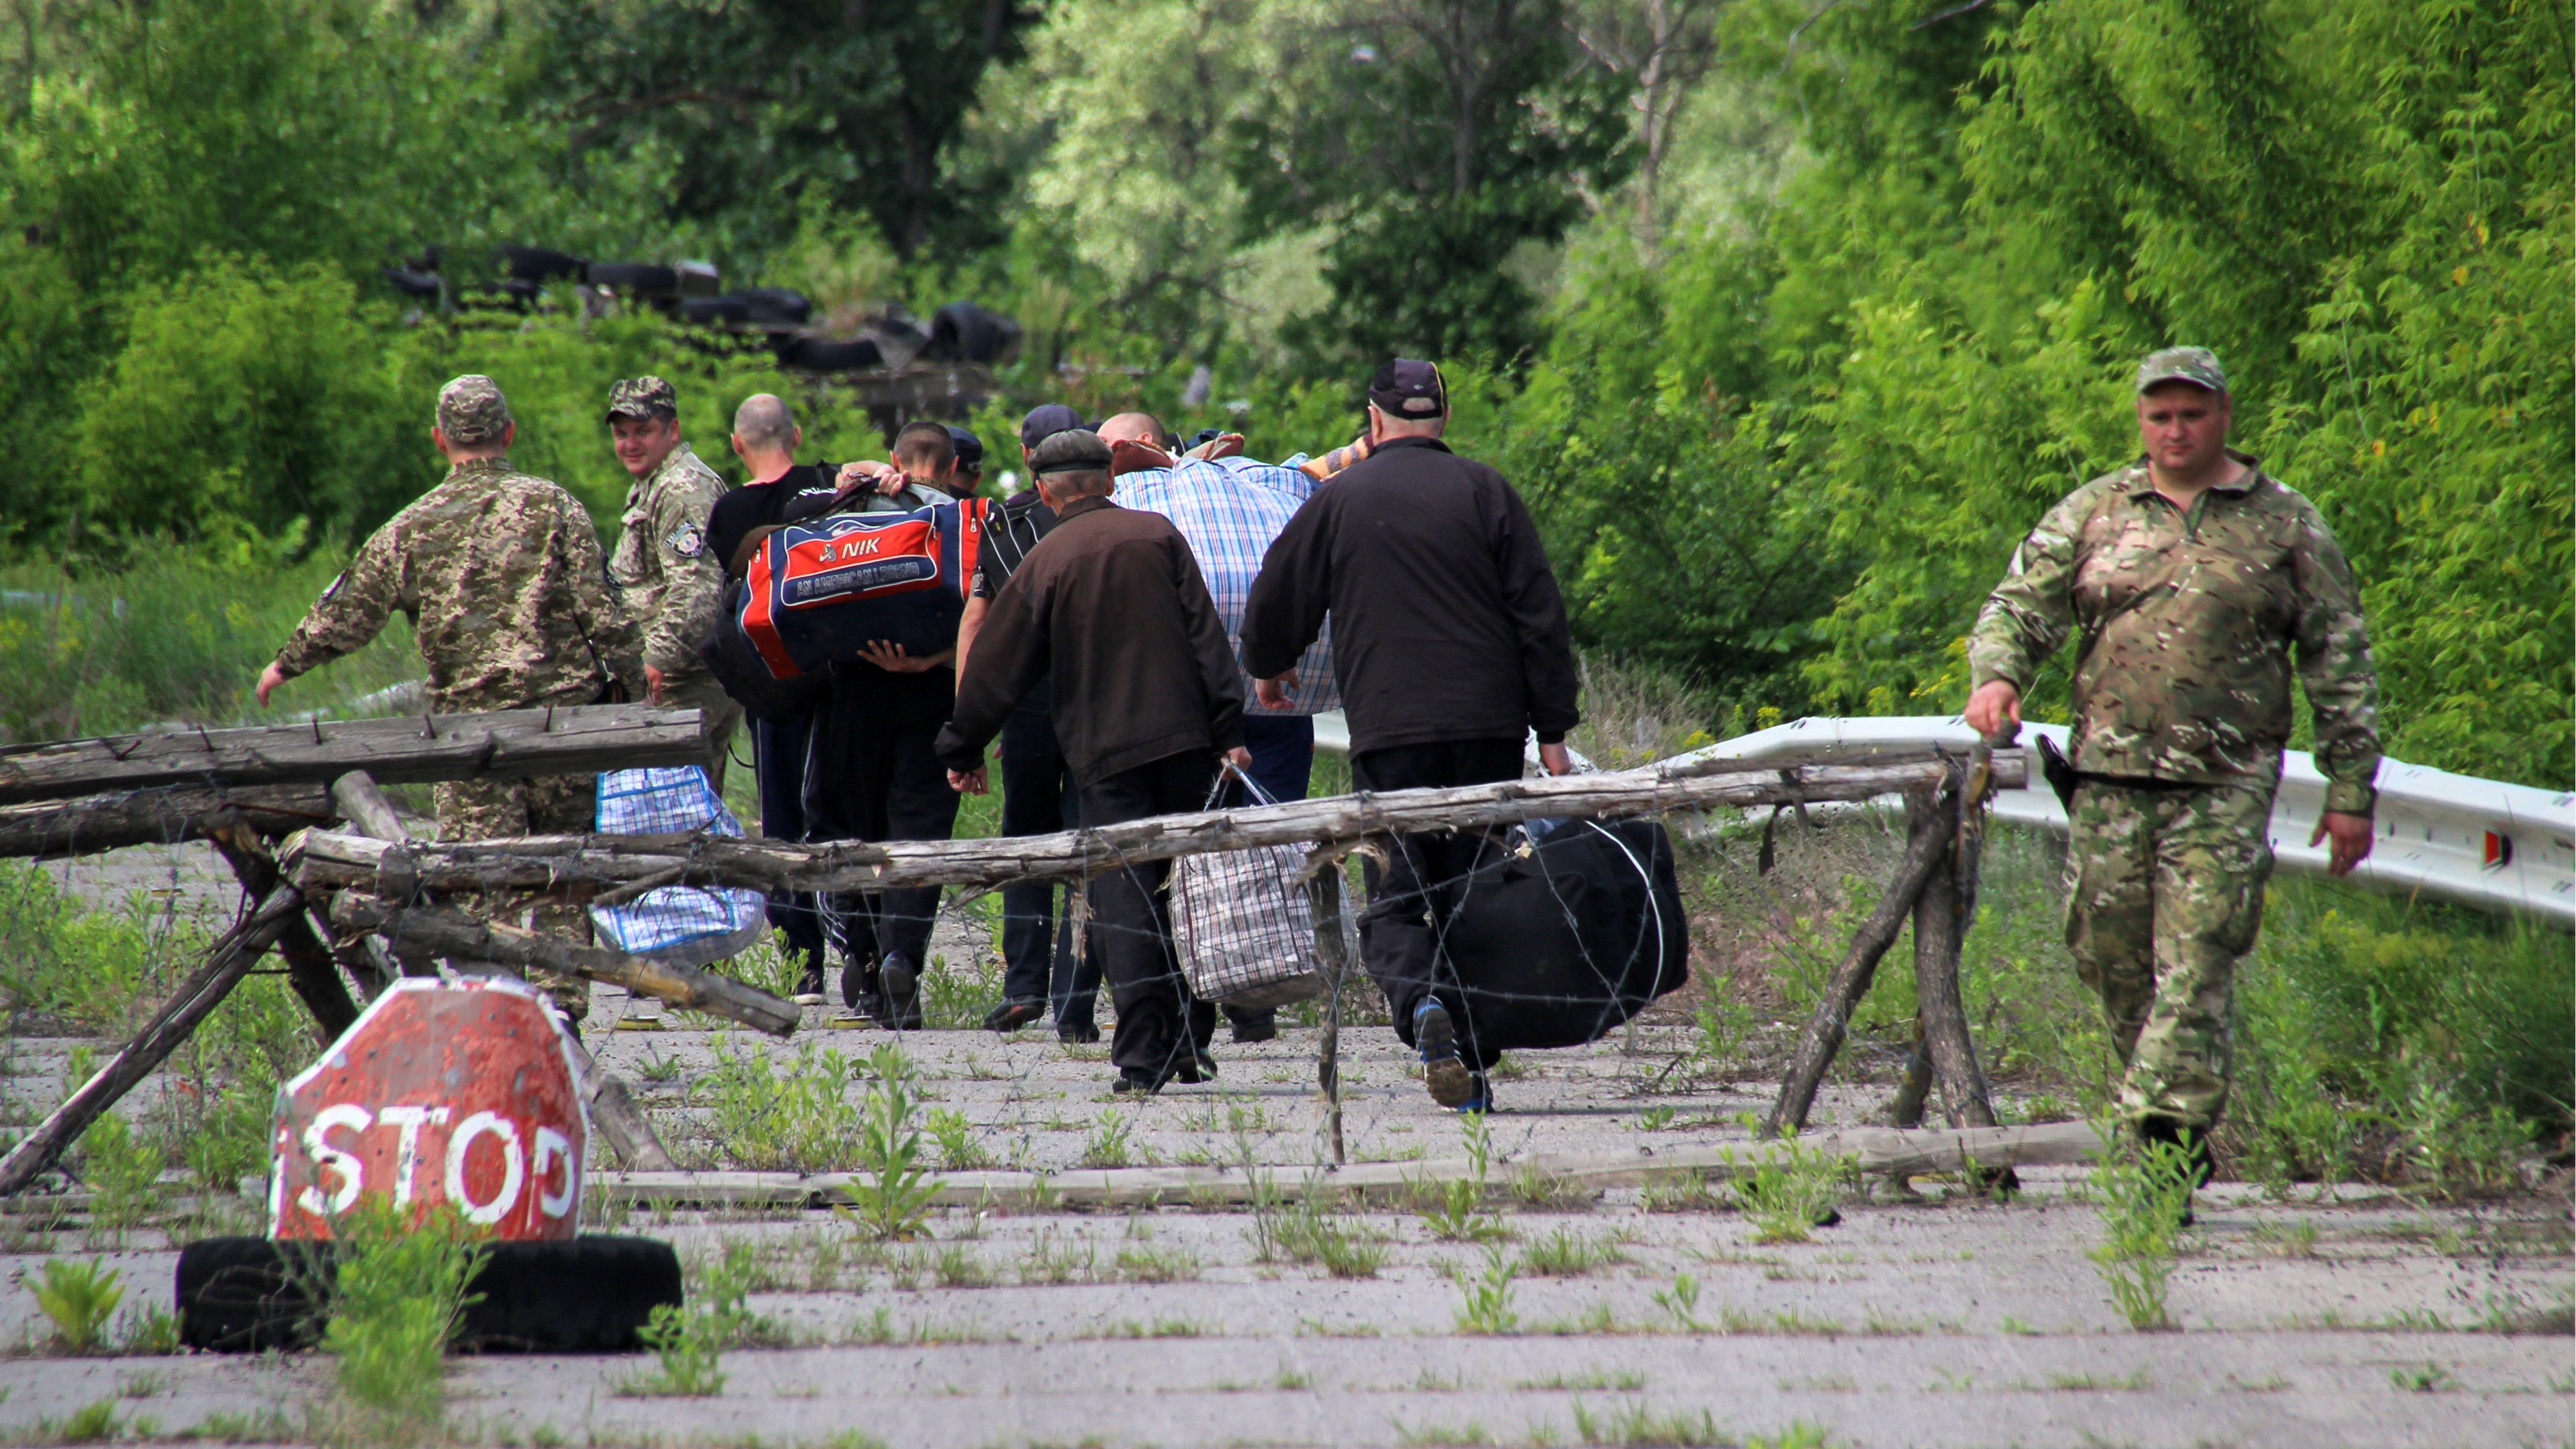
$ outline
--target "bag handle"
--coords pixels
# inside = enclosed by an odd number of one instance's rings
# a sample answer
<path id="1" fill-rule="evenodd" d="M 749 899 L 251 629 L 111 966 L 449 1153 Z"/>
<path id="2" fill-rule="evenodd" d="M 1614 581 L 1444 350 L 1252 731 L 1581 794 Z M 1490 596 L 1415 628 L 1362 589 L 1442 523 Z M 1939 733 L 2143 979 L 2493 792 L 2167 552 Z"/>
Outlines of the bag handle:
<path id="1" fill-rule="evenodd" d="M 1255 780 L 1230 759 L 1220 754 L 1220 769 L 1212 785 L 1203 809 L 1214 810 L 1224 795 L 1228 775 L 1240 780 L 1256 806 L 1274 805 L 1280 803 Z"/>

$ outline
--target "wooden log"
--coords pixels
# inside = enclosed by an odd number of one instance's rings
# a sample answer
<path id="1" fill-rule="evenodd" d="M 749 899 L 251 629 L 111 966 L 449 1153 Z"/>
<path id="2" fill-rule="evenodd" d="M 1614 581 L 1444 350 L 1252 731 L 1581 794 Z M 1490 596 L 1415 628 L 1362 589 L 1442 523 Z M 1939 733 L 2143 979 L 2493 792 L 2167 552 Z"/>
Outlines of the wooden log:
<path id="1" fill-rule="evenodd" d="M 366 769 L 379 781 L 410 782 L 593 773 L 618 768 L 696 763 L 704 759 L 703 722 L 699 711 L 629 704 L 547 708 L 161 733 L 0 748 L 0 804 L 163 786 L 231 787 L 328 782 L 354 769 Z"/>
<path id="2" fill-rule="evenodd" d="M 1311 861 L 1308 894 L 1319 968 L 1325 978 L 1328 992 L 1319 1044 L 1317 1064 L 1318 1084 L 1323 1097 L 1332 1159 L 1336 1167 L 1346 1162 L 1343 1114 L 1338 1075 L 1338 1050 L 1343 991 L 1352 952 L 1343 925 L 1344 870 L 1340 857 L 1319 851 Z"/>
<path id="3" fill-rule="evenodd" d="M 621 1163 L 631 1169 L 649 1171 L 673 1171 L 677 1166 L 622 1078 L 601 1070 L 575 1034 L 567 1033 L 570 1050 L 580 1073 L 581 1088 L 595 1124 Z"/>
<path id="4" fill-rule="evenodd" d="M 253 912 L 219 937 L 198 967 L 174 991 L 143 1029 L 84 1085 L 0 1159 L 0 1197 L 23 1190 L 52 1165 L 92 1122 L 159 1066 L 239 982 L 262 953 L 301 915 L 305 902 L 291 886 L 280 886 L 261 901 Z"/>
<path id="5" fill-rule="evenodd" d="M 331 783 L 329 799 L 358 834 L 393 843 L 407 843 L 411 837 L 396 808 L 368 771 L 361 769 L 342 774 Z"/>
<path id="6" fill-rule="evenodd" d="M 1959 977 L 1962 936 L 1962 895 L 1953 867 L 1955 850 L 1943 849 L 1917 896 L 1913 920 L 1916 984 L 1926 1046 L 1948 1121 L 1954 1126 L 1991 1127 L 1996 1125 L 1987 1084 L 1979 1067 L 1960 994 Z M 1947 847 L 1958 839 L 1959 797 L 1950 793 L 1937 808 L 1932 827 Z"/>
<path id="7" fill-rule="evenodd" d="M 1038 1209 L 1249 1203 L 1255 1197 L 1253 1176 L 1239 1163 L 1219 1166 L 1099 1170 L 951 1172 L 931 1178 L 937 1206 Z M 1882 1128 L 1858 1128 L 1797 1139 L 1799 1147 L 1849 1161 L 1861 1174 L 1920 1175 L 1990 1171 L 2012 1166 L 2079 1165 L 2093 1161 L 2106 1147 L 2088 1122 L 1987 1129 L 1905 1132 Z M 1497 1186 L 1524 1172 L 1581 1189 L 1639 1186 L 1694 1177 L 1716 1180 L 1746 1175 L 1791 1151 L 1790 1143 L 1738 1141 L 1577 1153 L 1538 1153 L 1489 1163 L 1485 1179 Z M 753 1172 L 607 1172 L 592 1173 L 587 1181 L 612 1204 L 670 1206 L 820 1208 L 847 1202 L 850 1188 L 870 1182 L 868 1174 Z M 1475 1168 L 1466 1158 L 1321 1167 L 1255 1165 L 1262 1190 L 1288 1198 L 1407 1194 L 1424 1185 L 1475 1178 Z"/>
<path id="8" fill-rule="evenodd" d="M 335 929 L 380 933 L 397 954 L 496 962 L 516 968 L 541 967 L 612 984 L 682 1009 L 717 1015 L 782 1038 L 792 1034 L 802 1015 L 793 1004 L 722 975 L 601 948 L 578 945 L 513 925 L 483 920 L 446 906 L 392 905 L 380 899 L 347 891 L 334 900 L 330 916 Z"/>
<path id="9" fill-rule="evenodd" d="M 334 815 L 322 789 L 309 783 L 278 786 L 204 788 L 167 786 L 0 807 L 0 858 L 58 858 L 146 844 L 169 844 L 206 837 L 212 830 L 238 827 L 272 838 L 331 821 Z"/>
<path id="10" fill-rule="evenodd" d="M 343 984 L 331 949 L 317 932 L 308 910 L 298 912 L 280 933 L 274 947 L 286 965 L 289 986 L 315 1022 L 319 1046 L 326 1047 L 356 1022 L 360 1011 Z M 280 884 L 280 872 L 264 841 L 246 829 L 231 827 L 215 829 L 211 839 L 241 884 L 248 902 L 261 901 Z"/>
<path id="11" fill-rule="evenodd" d="M 413 844 L 387 872 L 388 845 L 347 832 L 310 831 L 287 844 L 290 873 L 309 890 L 357 889 L 379 894 L 530 889 L 581 900 L 639 881 L 748 887 L 773 892 L 854 892 L 927 885 L 995 886 L 1021 880 L 1086 877 L 1119 864 L 1291 843 L 1352 841 L 1378 834 L 1467 829 L 1551 816 L 1611 817 L 1818 800 L 1856 800 L 1935 785 L 1950 766 L 1930 759 L 1915 763 L 1812 767 L 1786 772 L 1766 766 L 1677 774 L 1656 767 L 1464 787 L 1345 795 L 1259 807 L 1161 816 L 1109 827 L 1036 836 L 944 841 L 799 843 L 706 836 L 540 836 L 508 841 Z M 2019 769 L 2019 760 L 1997 760 L 1998 777 Z"/>
<path id="12" fill-rule="evenodd" d="M 1762 1131 L 1765 1137 L 1802 1129 L 1825 1074 L 1844 1041 L 1850 1017 L 1871 986 L 1876 966 L 1895 940 L 1951 844 L 1926 791 L 1908 796 L 1908 847 L 1899 867 L 1872 914 L 1864 921 L 1832 973 L 1783 1076 L 1780 1093 Z"/>

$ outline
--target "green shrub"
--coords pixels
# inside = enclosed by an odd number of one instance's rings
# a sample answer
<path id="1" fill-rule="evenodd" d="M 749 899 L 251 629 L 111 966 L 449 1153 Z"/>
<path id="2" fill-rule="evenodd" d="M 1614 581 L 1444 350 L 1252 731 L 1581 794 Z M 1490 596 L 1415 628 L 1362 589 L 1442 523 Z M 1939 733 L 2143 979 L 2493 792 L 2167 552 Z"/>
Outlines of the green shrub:
<path id="1" fill-rule="evenodd" d="M 718 1150 L 730 1164 L 754 1170 L 826 1171 L 847 1167 L 858 1153 L 861 1111 L 844 1095 L 854 1066 L 840 1051 L 807 1044 L 791 1057 L 759 1044 L 743 1050 L 721 1032 L 709 1041 L 715 1069 L 697 1083 L 693 1093 L 709 1102 Z"/>
<path id="2" fill-rule="evenodd" d="M 125 1295 L 118 1272 L 97 1261 L 78 1263 L 65 1259 L 50 1259 L 44 1264 L 32 1285 L 38 1308 L 53 1326 L 55 1344 L 62 1352 L 78 1354 L 95 1352 L 102 1347 L 110 1318 Z"/>
<path id="3" fill-rule="evenodd" d="M 346 1406 L 360 1418 L 390 1430 L 436 1424 L 442 1413 L 444 1355 L 462 1319 L 466 1287 L 489 1252 L 453 1205 L 443 1205 L 414 1224 L 382 1199 L 367 1199 L 337 1225 L 337 1237 L 346 1246 L 328 1295 L 330 1317 L 321 1346 L 337 1358 L 335 1381 Z"/>

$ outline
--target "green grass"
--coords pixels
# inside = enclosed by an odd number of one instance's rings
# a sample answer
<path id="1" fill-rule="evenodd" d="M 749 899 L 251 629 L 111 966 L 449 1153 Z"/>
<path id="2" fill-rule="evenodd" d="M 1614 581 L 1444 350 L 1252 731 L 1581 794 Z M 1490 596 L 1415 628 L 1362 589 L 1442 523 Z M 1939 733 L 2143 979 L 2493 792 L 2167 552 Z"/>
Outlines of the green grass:
<path id="1" fill-rule="evenodd" d="M 412 1224 L 382 1199 L 367 1199 L 337 1226 L 338 1237 L 349 1245 L 329 1294 L 330 1316 L 321 1347 L 334 1356 L 341 1423 L 334 1437 L 410 1443 L 429 1436 L 443 1419 L 445 1354 L 462 1319 L 466 1287 L 487 1251 L 453 1205 L 444 1205 Z"/>

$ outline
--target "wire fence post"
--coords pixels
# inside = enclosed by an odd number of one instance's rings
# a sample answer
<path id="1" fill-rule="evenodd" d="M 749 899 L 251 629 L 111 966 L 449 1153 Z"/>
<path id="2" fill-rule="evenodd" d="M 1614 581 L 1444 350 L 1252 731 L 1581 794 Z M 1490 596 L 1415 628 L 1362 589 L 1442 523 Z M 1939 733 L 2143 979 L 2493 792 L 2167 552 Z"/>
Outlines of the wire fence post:
<path id="1" fill-rule="evenodd" d="M 1328 990 L 1319 1045 L 1317 1066 L 1318 1084 L 1323 1093 L 1329 1142 L 1334 1166 L 1343 1166 L 1346 1160 L 1342 1107 L 1338 1076 L 1338 1042 L 1343 994 L 1350 954 L 1349 942 L 1344 930 L 1342 857 L 1321 846 L 1311 856 L 1308 895 L 1315 932 L 1317 960 Z"/>

